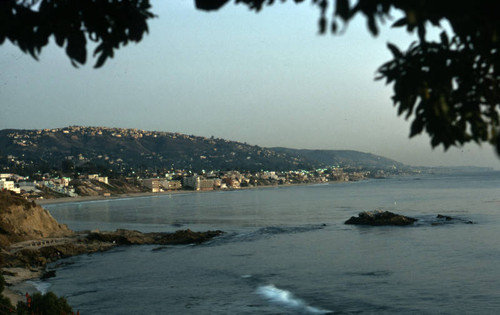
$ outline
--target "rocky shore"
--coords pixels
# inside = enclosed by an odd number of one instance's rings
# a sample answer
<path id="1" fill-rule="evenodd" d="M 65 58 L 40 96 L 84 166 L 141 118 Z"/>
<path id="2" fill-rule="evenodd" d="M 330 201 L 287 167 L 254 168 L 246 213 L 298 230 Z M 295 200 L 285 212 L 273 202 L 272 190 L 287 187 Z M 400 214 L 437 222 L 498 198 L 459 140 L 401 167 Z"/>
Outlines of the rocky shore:
<path id="1" fill-rule="evenodd" d="M 117 246 L 154 244 L 161 245 L 198 244 L 208 241 L 217 236 L 222 235 L 222 231 L 195 232 L 188 230 L 179 230 L 173 233 L 161 233 L 157 232 L 147 233 L 142 233 L 138 231 L 122 230 L 117 230 L 113 232 L 93 232 L 86 234 L 77 234 L 61 238 L 46 238 L 15 243 L 7 249 L 2 250 L 1 256 L 1 268 L 7 287 L 15 286 L 27 280 L 53 276 L 53 271 L 48 272 L 46 268 L 47 264 L 65 258 L 77 255 L 106 251 Z M 18 294 L 18 298 L 22 298 L 21 292 L 8 292 L 11 299 L 18 300 L 13 294 Z"/>
<path id="2" fill-rule="evenodd" d="M 161 245 L 198 244 L 208 241 L 217 236 L 222 235 L 222 231 L 195 232 L 190 230 L 179 230 L 173 233 L 164 233 L 160 232 L 142 233 L 138 231 L 124 230 L 120 229 L 113 232 L 103 232 L 99 231 L 76 233 L 68 229 L 66 225 L 60 224 L 44 209 L 35 203 L 9 193 L 0 191 L 0 267 L 7 286 L 2 294 L 9 297 L 14 304 L 23 299 L 24 292 L 14 292 L 8 289 L 28 280 L 52 276 L 46 272 L 46 264 L 65 258 L 77 255 L 106 251 L 117 246 L 154 244 Z"/>

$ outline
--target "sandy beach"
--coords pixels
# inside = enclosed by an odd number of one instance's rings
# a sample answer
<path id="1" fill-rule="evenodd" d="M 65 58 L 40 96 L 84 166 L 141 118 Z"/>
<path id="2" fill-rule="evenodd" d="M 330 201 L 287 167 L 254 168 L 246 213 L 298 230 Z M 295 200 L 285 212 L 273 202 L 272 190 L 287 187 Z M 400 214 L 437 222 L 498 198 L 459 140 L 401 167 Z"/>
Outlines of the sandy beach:
<path id="1" fill-rule="evenodd" d="M 84 202 L 89 201 L 108 200 L 128 198 L 133 198 L 153 196 L 164 195 L 176 194 L 195 193 L 204 193 L 210 191 L 199 191 L 181 190 L 176 191 L 159 192 L 155 193 L 151 192 L 137 193 L 131 193 L 108 196 L 97 195 L 99 196 L 90 196 L 68 197 L 57 198 L 45 199 L 36 199 L 35 202 L 40 205 L 57 204 L 61 203 Z"/>
<path id="2" fill-rule="evenodd" d="M 39 279 L 42 276 L 43 272 L 42 268 L 29 268 L 14 267 L 10 268 L 2 268 L 2 271 L 6 284 L 2 293 L 2 295 L 10 299 L 12 304 L 15 306 L 19 301 L 25 301 L 25 292 L 21 292 L 21 287 L 25 288 L 27 286 L 20 286 L 24 283 L 29 280 Z"/>
<path id="3" fill-rule="evenodd" d="M 106 200 L 120 199 L 127 198 L 133 198 L 154 196 L 165 195 L 180 194 L 201 193 L 205 193 L 225 191 L 243 190 L 250 189 L 254 189 L 277 188 L 282 187 L 301 186 L 306 185 L 323 184 L 321 183 L 302 183 L 298 184 L 272 185 L 250 187 L 244 187 L 237 189 L 213 190 L 202 190 L 198 191 L 190 190 L 179 190 L 160 192 L 152 193 L 154 192 L 133 193 L 121 194 L 109 196 L 108 197 L 100 195 L 96 196 L 90 196 L 68 197 L 45 199 L 36 199 L 35 202 L 40 205 L 44 205 L 64 203 L 81 202 L 91 201 Z"/>

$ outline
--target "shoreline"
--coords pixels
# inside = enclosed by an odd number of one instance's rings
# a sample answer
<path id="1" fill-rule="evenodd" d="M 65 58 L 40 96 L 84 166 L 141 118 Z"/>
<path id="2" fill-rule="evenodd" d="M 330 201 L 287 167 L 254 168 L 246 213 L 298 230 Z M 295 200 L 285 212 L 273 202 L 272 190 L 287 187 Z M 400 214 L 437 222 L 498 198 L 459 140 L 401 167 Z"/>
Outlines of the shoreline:
<path id="1" fill-rule="evenodd" d="M 128 193 L 109 196 L 90 196 L 68 197 L 45 199 L 39 199 L 34 201 L 40 206 L 57 204 L 86 202 L 108 200 L 128 199 L 145 197 L 169 195 L 218 192 L 225 192 L 245 190 L 256 189 L 265 189 L 290 187 L 299 186 L 326 185 L 340 182 L 327 182 L 323 183 L 303 183 L 279 185 L 268 185 L 262 186 L 244 187 L 237 189 L 213 190 L 196 191 L 192 190 L 181 190 L 160 192 L 156 193 L 150 192 L 132 193 Z M 15 306 L 19 300 L 25 302 L 25 291 L 31 294 L 38 289 L 34 286 L 29 284 L 28 281 L 36 281 L 41 279 L 44 273 L 45 267 L 26 268 L 18 267 L 2 267 L 2 272 L 4 276 L 6 284 L 2 295 L 8 297 Z"/>
<path id="2" fill-rule="evenodd" d="M 25 302 L 26 299 L 25 296 L 26 293 L 32 294 L 34 291 L 38 291 L 36 287 L 26 282 L 31 280 L 35 281 L 40 280 L 43 274 L 44 268 L 39 267 L 33 268 L 12 267 L 2 268 L 2 273 L 4 273 L 5 284 L 4 289 L 2 293 L 3 296 L 9 298 L 14 307 L 20 301 Z M 21 292 L 21 287 L 24 292 Z"/>
<path id="3" fill-rule="evenodd" d="M 44 199 L 36 199 L 34 200 L 39 206 L 66 203 L 73 203 L 108 200 L 125 199 L 142 197 L 161 196 L 165 195 L 184 194 L 202 193 L 219 192 L 226 192 L 243 190 L 256 189 L 278 188 L 287 187 L 302 186 L 323 184 L 340 183 L 338 182 L 327 182 L 323 183 L 301 183 L 295 184 L 273 185 L 269 185 L 249 187 L 244 187 L 236 189 L 212 190 L 202 190 L 198 191 L 192 190 L 176 190 L 160 192 L 150 192 L 128 193 L 109 196 L 98 195 L 96 196 L 89 196 L 67 197 Z"/>
<path id="4" fill-rule="evenodd" d="M 36 292 L 44 293 L 34 284 L 28 281 L 40 281 L 47 277 L 54 277 L 56 268 L 50 268 L 49 264 L 54 263 L 62 259 L 87 254 L 102 253 L 117 247 L 124 246 L 156 245 L 160 246 L 194 244 L 201 244 L 223 234 L 222 230 L 194 231 L 188 229 L 171 232 L 150 232 L 144 233 L 131 230 L 119 229 L 113 232 L 89 232 L 84 235 L 75 233 L 63 237 L 55 238 L 51 237 L 14 243 L 6 250 L 8 263 L 0 268 L 5 282 L 4 289 L 1 295 L 10 299 L 14 306 L 20 301 L 25 301 L 25 293 L 32 294 Z"/>

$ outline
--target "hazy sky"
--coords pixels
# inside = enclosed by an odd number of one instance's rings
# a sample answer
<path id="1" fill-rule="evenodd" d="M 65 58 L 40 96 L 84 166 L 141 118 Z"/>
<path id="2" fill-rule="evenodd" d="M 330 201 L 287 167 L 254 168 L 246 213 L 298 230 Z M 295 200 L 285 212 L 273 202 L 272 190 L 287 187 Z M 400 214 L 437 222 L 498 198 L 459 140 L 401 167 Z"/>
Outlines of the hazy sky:
<path id="1" fill-rule="evenodd" d="M 319 11 L 309 4 L 279 3 L 256 14 L 243 6 L 228 5 L 218 12 L 210 13 L 195 10 L 192 0 L 163 1 L 155 0 L 152 9 L 159 17 L 150 21 L 150 33 L 138 44 L 129 45 L 117 51 L 114 59 L 108 60 L 102 69 L 93 69 L 94 59 L 78 69 L 73 68 L 63 50 L 53 44 L 43 50 L 38 62 L 10 44 L 0 45 L 0 128 L 38 129 L 77 125 L 119 127 L 178 132 L 208 137 L 212 136 L 268 147 L 276 146 L 313 149 L 350 149 L 382 155 L 412 165 L 471 165 L 500 167 L 500 162 L 490 145 L 469 145 L 443 153 L 442 146 L 432 150 L 426 134 L 408 140 L 410 122 L 398 117 L 390 99 L 392 89 L 380 81 L 374 81 L 376 69 L 391 57 L 386 47 L 388 41 L 398 43 L 405 49 L 412 39 L 404 31 L 386 28 L 375 38 L 368 34 L 363 18 L 349 24 L 344 34 L 319 36 L 317 26 Z"/>

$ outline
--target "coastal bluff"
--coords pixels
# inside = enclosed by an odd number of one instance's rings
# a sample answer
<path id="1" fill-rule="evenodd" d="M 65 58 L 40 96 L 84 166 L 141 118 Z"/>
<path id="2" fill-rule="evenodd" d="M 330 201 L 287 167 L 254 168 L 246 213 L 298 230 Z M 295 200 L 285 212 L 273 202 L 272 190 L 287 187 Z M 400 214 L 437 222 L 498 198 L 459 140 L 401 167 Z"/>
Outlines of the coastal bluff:
<path id="1" fill-rule="evenodd" d="M 7 248 L 14 243 L 30 240 L 34 240 L 51 237 L 68 237 L 75 234 L 65 225 L 58 223 L 50 214 L 49 212 L 38 205 L 34 201 L 29 201 L 8 191 L 0 191 L 0 248 Z"/>
<path id="2" fill-rule="evenodd" d="M 66 225 L 58 223 L 49 212 L 34 202 L 29 201 L 8 191 L 0 191 L 0 267 L 7 287 L 18 284 L 29 279 L 38 278 L 46 276 L 46 267 L 48 263 L 64 258 L 82 254 L 106 251 L 117 246 L 153 244 L 162 245 L 200 244 L 222 234 L 222 231 L 195 232 L 190 230 L 180 230 L 173 233 L 154 232 L 148 233 L 120 229 L 113 232 L 96 231 L 90 232 L 73 232 Z M 11 300 L 16 300 L 16 296 L 10 295 Z"/>

